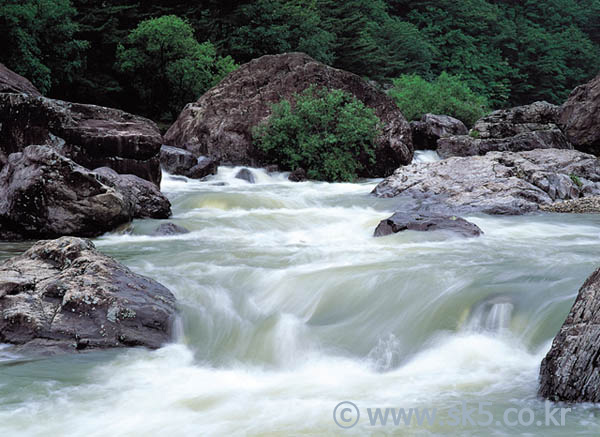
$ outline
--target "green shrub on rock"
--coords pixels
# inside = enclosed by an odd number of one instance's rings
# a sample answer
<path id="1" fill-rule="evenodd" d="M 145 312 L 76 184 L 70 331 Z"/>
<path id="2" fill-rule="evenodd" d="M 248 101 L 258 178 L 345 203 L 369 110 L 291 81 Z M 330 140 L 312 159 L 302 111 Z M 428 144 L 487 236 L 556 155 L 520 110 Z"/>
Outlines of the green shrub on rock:
<path id="1" fill-rule="evenodd" d="M 303 92 L 273 105 L 271 117 L 263 124 L 256 127 L 253 132 L 254 141 L 267 162 L 278 165 L 280 169 L 292 171 L 302 167 L 306 171 L 309 179 L 330 181 L 354 181 L 366 166 L 375 162 L 375 142 L 380 132 L 380 121 L 374 111 L 350 94 L 340 90 L 328 90 L 312 86 Z"/>
<path id="2" fill-rule="evenodd" d="M 434 82 L 429 82 L 418 75 L 403 75 L 393 81 L 393 87 L 389 92 L 390 96 L 394 99 L 407 119 L 412 120 L 417 120 L 424 114 L 428 113 L 452 116 L 471 126 L 486 113 L 488 105 L 487 99 L 473 92 L 459 77 L 450 75 L 444 72 Z"/>

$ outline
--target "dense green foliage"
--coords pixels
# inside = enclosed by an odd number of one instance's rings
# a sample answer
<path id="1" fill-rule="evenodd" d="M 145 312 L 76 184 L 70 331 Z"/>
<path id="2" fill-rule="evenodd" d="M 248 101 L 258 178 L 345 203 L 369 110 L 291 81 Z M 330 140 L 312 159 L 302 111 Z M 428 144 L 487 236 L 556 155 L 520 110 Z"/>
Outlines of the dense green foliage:
<path id="1" fill-rule="evenodd" d="M 68 0 L 28 0 L 24 1 L 8 0 L 0 0 L 0 61 L 8 65 L 16 72 L 30 79 L 43 93 L 48 91 L 53 87 L 68 86 L 83 67 L 82 53 L 87 47 L 87 42 L 73 38 L 80 28 L 73 20 L 76 12 Z"/>
<path id="2" fill-rule="evenodd" d="M 488 103 L 485 97 L 476 94 L 459 78 L 443 72 L 436 80 L 429 82 L 417 75 L 404 75 L 393 81 L 393 87 L 388 94 L 393 97 L 407 119 L 416 120 L 426 113 L 441 114 L 449 115 L 463 121 L 466 125 L 471 126 L 487 112 Z"/>
<path id="3" fill-rule="evenodd" d="M 161 16 L 163 17 L 143 21 L 127 36 L 125 45 L 119 44 L 117 48 L 117 69 L 128 75 L 140 101 L 151 115 L 158 119 L 166 115 L 166 119 L 175 118 L 181 109 L 186 103 L 195 99 L 217 83 L 227 74 L 235 69 L 235 65 L 231 57 L 222 58 L 216 55 L 216 51 L 212 43 L 206 42 L 201 44 L 195 39 L 193 29 L 187 22 L 175 16 Z"/>
<path id="4" fill-rule="evenodd" d="M 367 107 L 353 96 L 343 91 L 337 90 L 330 91 L 310 87 L 302 93 L 296 95 L 290 100 L 284 100 L 272 106 L 272 114 L 267 123 L 259 126 L 254 131 L 254 140 L 258 147 L 273 164 L 277 164 L 282 170 L 293 170 L 303 167 L 309 178 L 330 181 L 353 181 L 364 168 L 362 162 L 375 163 L 375 142 L 380 130 L 380 121 L 372 109 Z"/>
<path id="5" fill-rule="evenodd" d="M 430 82 L 445 72 L 461 78 L 475 94 L 484 96 L 493 108 L 526 103 L 543 99 L 559 104 L 576 85 L 586 82 L 600 71 L 600 0 L 354 0 L 341 1 L 333 0 L 201 0 L 193 2 L 178 0 L 143 2 L 130 0 L 0 0 L 0 61 L 27 77 L 50 96 L 120 107 L 155 117 L 157 110 L 132 82 L 132 70 L 122 68 L 117 48 L 142 21 L 174 14 L 189 23 L 196 41 L 211 41 L 216 51 L 215 58 L 231 55 L 238 64 L 259 56 L 287 51 L 304 51 L 319 60 L 383 83 L 389 83 L 402 75 L 417 74 Z M 172 114 L 180 96 L 163 109 Z M 198 54 L 193 50 L 177 59 L 194 59 Z M 151 93 L 161 93 L 159 89 L 147 90 Z M 198 92 L 204 85 L 186 94 Z"/>

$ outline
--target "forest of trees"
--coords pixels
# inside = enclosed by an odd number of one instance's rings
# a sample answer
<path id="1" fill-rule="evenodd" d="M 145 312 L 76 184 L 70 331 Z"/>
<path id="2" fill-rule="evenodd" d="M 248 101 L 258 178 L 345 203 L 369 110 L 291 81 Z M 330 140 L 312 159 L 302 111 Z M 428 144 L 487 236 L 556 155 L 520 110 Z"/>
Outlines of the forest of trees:
<path id="1" fill-rule="evenodd" d="M 586 82 L 600 70 L 600 0 L 298 0 L 268 0 L 246 1 L 213 0 L 144 2 L 129 0 L 0 0 L 0 62 L 29 78 L 47 95 L 68 100 L 117 107 L 167 121 L 171 120 L 183 102 L 194 100 L 235 66 L 262 55 L 301 50 L 323 62 L 386 84 L 403 75 L 415 75 L 432 82 L 445 72 L 458 77 L 475 93 L 484 98 L 493 108 L 545 100 L 559 104 L 576 85 Z"/>

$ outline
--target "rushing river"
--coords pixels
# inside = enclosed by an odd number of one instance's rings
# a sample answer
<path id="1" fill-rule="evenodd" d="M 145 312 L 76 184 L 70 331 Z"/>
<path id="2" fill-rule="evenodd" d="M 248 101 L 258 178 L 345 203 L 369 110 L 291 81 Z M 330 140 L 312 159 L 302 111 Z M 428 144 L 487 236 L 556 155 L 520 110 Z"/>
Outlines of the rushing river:
<path id="1" fill-rule="evenodd" d="M 255 186 L 234 178 L 236 169 L 221 168 L 218 175 L 203 183 L 165 175 L 162 187 L 173 203 L 173 221 L 193 231 L 187 235 L 151 237 L 158 220 L 135 221 L 131 228 L 96 239 L 97 247 L 135 270 L 168 286 L 177 297 L 182 316 L 174 343 L 156 351 L 133 349 L 30 360 L 0 351 L 0 436 L 208 436 L 385 435 L 600 435 L 600 410 L 593 405 L 577 406 L 566 417 L 565 426 L 510 426 L 502 421 L 506 408 L 529 409 L 543 418 L 545 404 L 536 398 L 538 368 L 585 278 L 600 264 L 600 216 L 547 215 L 516 217 L 466 216 L 486 232 L 482 238 L 465 239 L 442 233 L 405 233 L 378 239 L 371 237 L 377 224 L 402 205 L 395 199 L 378 199 L 369 195 L 377 180 L 355 184 L 289 183 L 283 175 L 269 175 L 257 169 Z M 443 422 L 430 426 L 370 426 L 367 407 L 435 408 Z M 486 427 L 448 424 L 449 411 L 465 402 L 469 408 L 487 401 L 495 422 Z M 352 401 L 362 410 L 358 425 L 346 432 L 333 423 L 333 408 L 342 401 Z M 0 244 L 0 259 L 20 253 L 27 244 Z"/>

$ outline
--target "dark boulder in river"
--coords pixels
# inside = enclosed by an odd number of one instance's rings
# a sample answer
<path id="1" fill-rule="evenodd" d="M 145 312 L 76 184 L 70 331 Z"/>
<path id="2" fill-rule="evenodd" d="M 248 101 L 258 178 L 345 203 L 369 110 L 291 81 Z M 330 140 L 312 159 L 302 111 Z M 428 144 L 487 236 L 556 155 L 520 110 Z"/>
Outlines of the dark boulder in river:
<path id="1" fill-rule="evenodd" d="M 243 168 L 239 170 L 235 176 L 236 180 L 237 179 L 243 180 L 251 184 L 255 184 L 256 180 L 254 175 L 252 171 L 246 168 Z"/>
<path id="2" fill-rule="evenodd" d="M 173 175 L 179 175 L 194 179 L 201 179 L 207 176 L 216 174 L 218 169 L 218 162 L 210 158 L 204 157 L 198 158 L 190 152 L 180 148 L 168 146 L 162 146 L 160 153 L 161 167 Z"/>
<path id="3" fill-rule="evenodd" d="M 576 149 L 589 153 L 600 155 L 600 74 L 595 79 L 584 85 L 577 87 L 560 109 L 560 116 L 559 123 Z"/>
<path id="4" fill-rule="evenodd" d="M 51 238 L 67 235 L 91 237 L 100 235 L 136 218 L 168 218 L 171 213 L 169 201 L 152 183 L 132 175 L 120 175 L 110 169 L 106 168 L 93 172 L 64 157 L 48 146 L 27 146 L 23 152 L 11 154 L 0 174 L 0 239 Z"/>
<path id="5" fill-rule="evenodd" d="M 29 145 L 49 145 L 65 156 L 87 168 L 109 167 L 121 174 L 132 174 L 159 185 L 161 178 L 159 153 L 162 142 L 162 138 L 156 125 L 151 121 L 119 110 L 92 105 L 77 104 L 30 95 L 0 93 L 0 149 L 5 157 L 12 153 L 21 151 Z"/>
<path id="6" fill-rule="evenodd" d="M 383 124 L 383 132 L 377 141 L 376 160 L 373 164 L 365 157 L 365 172 L 359 176 L 381 177 L 391 174 L 396 167 L 411 163 L 413 152 L 410 126 L 392 99 L 355 74 L 333 68 L 321 63 L 302 53 L 287 53 L 287 54 L 263 56 L 244 65 L 226 77 L 221 83 L 204 94 L 197 102 L 188 104 L 165 136 L 165 144 L 187 149 L 197 156 L 206 155 L 225 163 L 258 167 L 266 164 L 252 143 L 252 128 L 268 119 L 272 104 L 287 99 L 313 85 L 330 89 L 340 89 L 352 94 L 367 106 L 373 109 Z"/>
<path id="7" fill-rule="evenodd" d="M 516 152 L 550 148 L 563 149 L 572 149 L 572 146 L 557 124 L 559 108 L 546 102 L 537 102 L 529 105 L 494 111 L 490 114 L 477 121 L 469 135 L 442 137 L 437 144 L 438 154 L 443 158 L 454 156 L 470 156 L 483 155 L 492 151 L 507 151 Z"/>
<path id="8" fill-rule="evenodd" d="M 415 213 L 397 212 L 391 217 L 380 222 L 374 233 L 374 237 L 381 237 L 408 230 L 417 231 L 440 231 L 438 230 L 449 231 L 467 237 L 475 237 L 479 236 L 483 233 L 478 226 L 460 217 L 435 214 L 423 214 Z"/>
<path id="9" fill-rule="evenodd" d="M 189 230 L 183 227 L 170 222 L 164 223 L 158 226 L 154 231 L 153 235 L 158 236 L 164 236 L 177 235 L 186 234 L 190 232 Z"/>
<path id="10" fill-rule="evenodd" d="M 554 340 L 551 349 L 541 363 L 539 392 L 539 396 L 555 401 L 600 403 L 600 362 L 598 358 L 600 354 L 600 269 L 592 274 L 582 286 L 566 320 Z"/>
<path id="11" fill-rule="evenodd" d="M 56 240 L 38 242 L 21 256 L 11 258 L 0 265 L 0 342 L 18 345 L 18 350 L 39 353 L 140 346 L 157 348 L 171 340 L 172 327 L 176 314 L 174 297 L 168 289 L 153 280 L 134 273 L 113 259 L 98 252 L 89 240 L 64 237 Z"/>
<path id="12" fill-rule="evenodd" d="M 65 235 L 90 236 L 97 236 L 131 220 L 131 206 L 129 200 L 113 186 L 99 180 L 96 174 L 89 170 L 60 155 L 48 146 L 28 146 L 23 152 L 11 154 L 7 164 L 0 173 L 0 238 L 6 238 L 16 234 L 24 238 L 52 238 Z"/>
<path id="13" fill-rule="evenodd" d="M 41 93 L 37 89 L 30 81 L 7 68 L 4 64 L 0 63 L 0 93 L 22 93 L 37 96 L 41 96 Z"/>
<path id="14" fill-rule="evenodd" d="M 450 215 L 461 215 L 466 213 L 481 212 L 491 214 L 521 214 L 539 210 L 541 205 L 549 205 L 557 201 L 576 199 L 600 194 L 600 161 L 595 156 L 574 150 L 554 149 L 539 149 L 531 151 L 514 153 L 510 152 L 491 152 L 484 156 L 456 157 L 432 163 L 419 163 L 399 168 L 394 174 L 380 183 L 372 192 L 379 197 L 395 197 L 407 199 L 408 207 L 421 212 L 432 212 Z"/>

